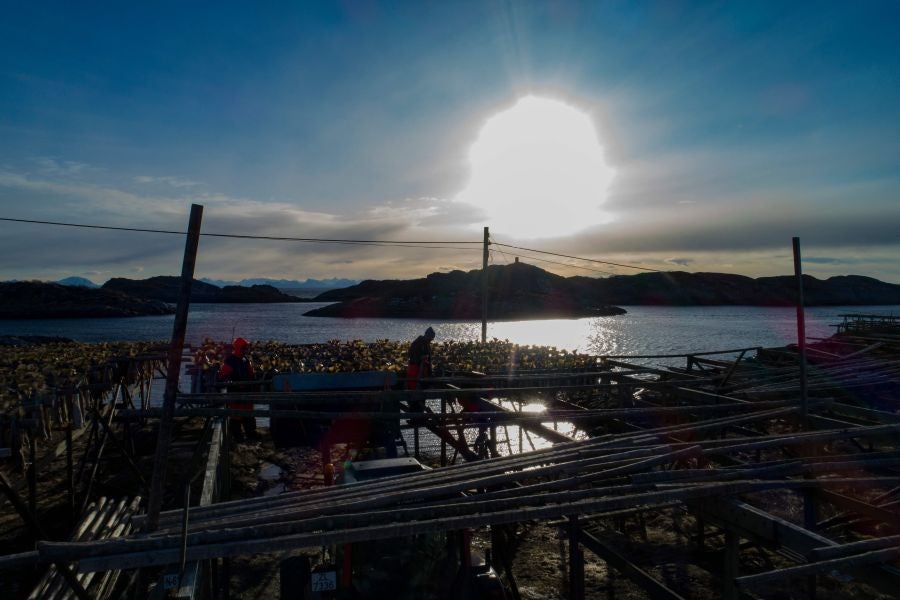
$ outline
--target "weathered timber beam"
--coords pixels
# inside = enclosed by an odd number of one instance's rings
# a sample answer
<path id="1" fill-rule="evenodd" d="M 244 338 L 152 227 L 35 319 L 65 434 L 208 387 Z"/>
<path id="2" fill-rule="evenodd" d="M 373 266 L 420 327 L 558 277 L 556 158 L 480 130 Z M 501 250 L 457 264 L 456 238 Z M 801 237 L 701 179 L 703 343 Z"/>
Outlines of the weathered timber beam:
<path id="1" fill-rule="evenodd" d="M 210 505 L 214 499 L 214 492 L 217 482 L 218 468 L 222 450 L 223 440 L 222 421 L 220 420 L 213 424 L 204 476 L 199 502 L 200 507 Z M 198 591 L 198 582 L 200 578 L 200 562 L 187 563 L 182 571 L 179 583 L 178 598 L 194 598 Z"/>
<path id="2" fill-rule="evenodd" d="M 654 600 L 684 600 L 683 596 L 672 590 L 637 565 L 630 561 L 620 552 L 594 535 L 582 529 L 579 533 L 578 541 L 588 549 L 625 575 L 628 579 L 645 591 Z"/>
<path id="3" fill-rule="evenodd" d="M 763 510 L 741 501 L 729 499 L 705 500 L 687 502 L 689 506 L 700 514 L 709 522 L 717 522 L 734 530 L 743 537 L 760 540 L 766 543 L 782 546 L 799 556 L 806 557 L 816 548 L 836 544 L 832 540 L 775 516 Z"/>
<path id="4" fill-rule="evenodd" d="M 35 567 L 39 562 L 39 553 L 35 550 L 26 552 L 0 556 L 0 571 L 5 570 L 14 570 L 26 567 Z"/>
<path id="5" fill-rule="evenodd" d="M 760 540 L 768 544 L 786 549 L 798 556 L 808 560 L 812 557 L 812 551 L 817 548 L 835 546 L 839 544 L 826 537 L 779 518 L 763 510 L 738 500 L 722 498 L 715 500 L 707 499 L 687 502 L 692 509 L 697 510 L 707 521 L 716 522 L 739 533 L 744 537 Z M 895 593 L 900 577 L 900 571 L 889 567 L 883 567 L 879 569 L 865 569 L 865 574 L 873 585 L 891 594 Z"/>
<path id="6" fill-rule="evenodd" d="M 575 442 L 561 449 L 561 445 L 524 454 L 447 466 L 431 470 L 379 479 L 371 482 L 283 493 L 273 497 L 246 498 L 193 509 L 191 514 L 196 520 L 204 515 L 216 514 L 221 516 L 249 511 L 257 511 L 267 507 L 296 504 L 342 503 L 352 498 L 373 496 L 384 493 L 393 493 L 407 489 L 422 490 L 432 482 L 444 485 L 456 481 L 470 482 L 477 478 L 519 470 L 528 470 L 527 476 L 541 477 L 541 469 L 583 458 L 582 449 L 585 442 Z M 604 454 L 592 455 L 596 458 L 606 457 L 592 464 L 598 465 L 620 464 L 624 460 L 640 458 L 669 451 L 666 445 L 634 450 L 609 450 Z M 166 518 L 177 519 L 182 511 L 175 510 L 160 514 Z M 134 520 L 139 524 L 143 517 L 137 516 Z"/>
<path id="7" fill-rule="evenodd" d="M 763 348 L 759 346 L 752 347 L 733 349 L 710 351 L 675 354 L 653 354 L 631 355 L 603 355 L 599 357 L 601 361 L 607 359 L 647 359 L 670 358 L 686 358 L 692 356 L 709 356 L 721 354 L 733 354 L 753 350 L 759 350 Z"/>
<path id="8" fill-rule="evenodd" d="M 860 407 L 840 402 L 836 402 L 831 405 L 831 411 L 837 414 L 877 423 L 887 424 L 900 423 L 900 415 L 880 410 Z"/>
<path id="9" fill-rule="evenodd" d="M 734 580 L 738 586 L 745 588 L 782 583 L 788 578 L 795 577 L 829 573 L 837 570 L 852 569 L 875 564 L 889 562 L 900 558 L 900 545 L 892 548 L 882 549 L 844 557 L 810 563 L 758 574 L 739 577 Z"/>
<path id="10" fill-rule="evenodd" d="M 532 494 L 539 489 L 545 491 L 552 488 L 540 485 L 511 488 L 512 494 L 492 493 L 474 495 L 468 498 L 459 495 L 463 492 L 472 489 L 490 488 L 525 481 L 539 477 L 575 472 L 581 474 L 576 477 L 581 483 L 615 477 L 696 454 L 697 448 L 690 448 L 622 465 L 618 465 L 595 472 L 589 471 L 592 467 L 602 465 L 600 461 L 575 461 L 563 464 L 549 465 L 539 470 L 530 470 L 513 473 L 501 473 L 490 476 L 464 480 L 425 488 L 417 487 L 404 491 L 381 494 L 367 494 L 364 488 L 359 490 L 354 501 L 345 497 L 341 502 L 332 502 L 322 505 L 306 507 L 302 511 L 280 512 L 280 520 L 305 518 L 333 514 L 351 513 L 358 508 L 362 511 L 413 502 L 420 504 L 429 499 L 455 499 L 454 504 L 462 504 L 470 500 L 487 508 L 487 500 L 498 500 L 502 498 L 521 498 Z M 272 519 L 263 509 L 258 508 L 252 513 L 246 513 L 250 518 L 237 519 L 233 516 L 226 522 L 221 522 L 222 526 L 245 526 L 264 523 Z M 568 480 L 552 489 L 575 489 Z M 554 501 L 554 496 L 546 496 L 534 499 L 538 502 Z M 208 528 L 212 525 L 206 521 L 198 521 L 196 527 Z M 574 494 L 564 494 L 558 498 L 572 500 Z M 584 495 L 601 495 L 600 491 L 590 491 Z"/>
<path id="11" fill-rule="evenodd" d="M 416 419 L 422 421 L 477 423 L 491 421 L 497 423 L 526 423 L 546 421 L 572 421 L 625 418 L 630 417 L 668 415 L 680 415 L 689 412 L 701 416 L 718 413 L 739 412 L 760 412 L 767 409 L 792 406 L 791 401 L 779 401 L 752 403 L 748 402 L 732 402 L 728 404 L 689 406 L 667 406 L 636 408 L 550 410 L 539 413 L 518 412 L 506 410 L 482 398 L 480 405 L 486 409 L 475 412 L 449 412 L 444 414 L 432 412 L 384 411 L 358 409 L 310 410 L 293 410 L 268 408 L 232 409 L 221 407 L 183 407 L 175 410 L 175 417 L 198 416 L 248 416 L 327 420 L 338 419 L 398 420 Z M 119 411 L 120 417 L 159 417 L 163 412 L 158 408 L 145 409 L 124 409 Z M 567 437 L 564 441 L 573 441 Z"/>
<path id="12" fill-rule="evenodd" d="M 198 545 L 188 547 L 187 560 L 199 560 L 249 554 L 278 552 L 302 548 L 406 536 L 498 524 L 555 518 L 627 508 L 638 504 L 647 505 L 748 493 L 784 487 L 797 488 L 810 486 L 808 481 L 742 482 L 708 485 L 607 498 L 590 498 L 544 506 L 525 506 L 497 511 L 490 511 L 479 505 L 469 507 L 470 512 L 448 516 L 446 511 L 430 509 L 432 517 L 423 519 L 420 511 L 415 511 L 414 520 L 398 523 L 395 519 L 403 510 L 385 511 L 384 515 L 392 520 L 385 524 L 345 529 L 323 530 L 315 518 L 304 524 L 310 532 L 253 539 L 253 528 L 221 531 L 235 541 L 209 543 L 201 537 Z M 177 563 L 180 557 L 180 535 L 152 538 L 138 538 L 79 543 L 57 542 L 39 542 L 38 547 L 42 560 L 77 560 L 81 571 L 103 570 L 112 567 L 124 569 Z M 343 523 L 343 519 L 328 519 L 335 524 Z"/>
<path id="13" fill-rule="evenodd" d="M 604 443 L 617 437 L 613 435 L 594 439 L 562 444 L 525 454 L 483 461 L 454 465 L 403 477 L 404 482 L 424 482 L 430 480 L 443 480 L 456 474 L 466 477 L 475 472 L 487 473 L 529 468 L 554 461 L 572 460 L 576 456 L 585 457 L 595 453 L 616 453 L 624 450 L 616 447 L 597 447 L 597 443 Z M 742 451 L 750 451 L 772 447 L 805 445 L 855 437 L 865 437 L 891 431 L 900 430 L 900 424 L 818 432 L 807 432 L 799 434 L 780 434 L 763 438 L 719 440 L 705 440 L 692 443 L 680 443 L 667 446 L 657 444 L 652 446 L 631 447 L 631 451 L 640 453 L 666 451 L 683 448 L 696 444 L 702 446 L 708 454 L 726 454 Z M 300 498 L 310 501 L 320 498 L 338 498 L 332 494 L 356 493 L 358 486 L 345 486 L 339 491 L 325 488 L 300 492 L 287 492 L 276 497 L 283 502 L 293 502 Z M 232 510 L 240 512 L 242 504 L 248 508 L 273 501 L 264 497 L 224 503 L 208 507 L 209 512 Z M 398 477 L 370 483 L 364 486 L 372 492 L 391 489 L 398 485 Z M 207 508 L 198 508 L 193 512 L 202 514 Z M 174 519 L 179 513 L 170 513 Z"/>
<path id="14" fill-rule="evenodd" d="M 812 557 L 816 560 L 822 560 L 862 553 L 867 551 L 893 547 L 900 545 L 900 535 L 893 535 L 880 538 L 866 540 L 833 546 L 827 546 L 816 548 L 812 551 Z"/>
<path id="15" fill-rule="evenodd" d="M 885 523 L 891 525 L 896 528 L 900 528 L 900 514 L 893 510 L 888 510 L 836 492 L 826 491 L 822 491 L 820 497 L 824 501 L 829 502 L 839 507 L 843 510 L 853 512 L 869 518 L 881 523 Z"/>
<path id="16" fill-rule="evenodd" d="M 624 509 L 637 505 L 667 504 L 673 501 L 686 501 L 715 497 L 719 503 L 723 496 L 758 492 L 778 488 L 801 489 L 826 485 L 847 485 L 847 480 L 830 481 L 791 480 L 770 482 L 750 481 L 710 484 L 599 498 L 593 489 L 520 499 L 428 506 L 426 512 L 413 508 L 398 508 L 367 514 L 350 514 L 309 519 L 287 523 L 278 518 L 268 526 L 226 529 L 194 534 L 190 539 L 196 544 L 188 547 L 187 560 L 204 560 L 216 557 L 308 547 L 310 541 L 315 541 L 313 545 L 324 545 L 451 530 L 467 527 L 564 517 L 574 515 Z M 91 558 L 117 556 L 124 561 L 118 568 L 129 568 L 165 564 L 179 561 L 181 538 L 180 534 L 78 543 L 56 542 L 39 542 L 38 547 L 42 560 L 77 560 L 81 570 L 94 570 L 101 564 L 93 562 Z M 124 555 L 157 552 L 157 558 L 150 562 L 131 563 Z M 267 548 L 266 541 L 274 545 Z"/>
<path id="17" fill-rule="evenodd" d="M 219 518 L 246 512 L 257 512 L 284 506 L 305 506 L 342 505 L 355 498 L 370 498 L 384 494 L 395 495 L 406 490 L 411 490 L 416 494 L 421 494 L 430 489 L 431 482 L 443 487 L 454 482 L 463 482 L 463 488 L 473 486 L 473 481 L 489 481 L 485 477 L 501 474 L 511 475 L 513 470 L 523 470 L 522 477 L 541 477 L 545 469 L 570 468 L 578 469 L 578 465 L 569 468 L 566 464 L 579 459 L 578 451 L 548 451 L 447 466 L 437 469 L 381 479 L 363 484 L 353 484 L 337 487 L 283 493 L 273 497 L 249 498 L 219 503 L 206 507 L 198 507 L 192 510 L 193 519 L 209 519 L 211 514 Z M 662 446 L 654 449 L 644 449 L 608 454 L 592 463 L 596 466 L 617 465 L 629 460 L 657 454 L 668 450 Z M 174 510 L 162 513 L 162 517 L 174 521 L 180 515 L 180 511 Z M 142 516 L 134 518 L 139 524 Z M 453 489 L 453 495 L 460 490 Z"/>

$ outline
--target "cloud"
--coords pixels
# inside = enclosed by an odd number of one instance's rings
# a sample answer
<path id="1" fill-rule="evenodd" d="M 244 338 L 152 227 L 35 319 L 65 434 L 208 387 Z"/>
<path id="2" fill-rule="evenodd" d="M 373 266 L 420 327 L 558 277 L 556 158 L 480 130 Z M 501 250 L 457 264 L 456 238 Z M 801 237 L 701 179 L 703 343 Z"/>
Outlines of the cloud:
<path id="1" fill-rule="evenodd" d="M 466 240 L 479 243 L 481 237 L 465 227 L 481 217 L 477 209 L 434 197 L 390 201 L 349 215 L 307 210 L 291 202 L 272 202 L 211 192 L 191 193 L 190 189 L 165 185 L 169 194 L 131 190 L 97 179 L 91 182 L 64 180 L 54 176 L 0 171 L 0 205 L 10 217 L 179 231 L 186 229 L 190 203 L 204 205 L 202 232 L 276 237 L 351 240 Z M 244 276 L 287 276 L 295 278 L 337 276 L 420 277 L 434 270 L 432 266 L 457 251 L 451 249 L 361 246 L 348 244 L 218 238 L 203 236 L 197 265 L 198 275 L 239 279 Z M 0 278 L 21 278 L 21 274 L 55 269 L 61 273 L 96 271 L 109 276 L 134 275 L 135 265 L 140 265 L 145 276 L 178 273 L 184 244 L 175 236 L 72 228 L 56 228 L 1 224 L 0 250 L 9 260 Z M 473 269 L 480 260 L 481 245 L 472 244 L 472 251 L 460 250 L 460 264 Z"/>
<path id="2" fill-rule="evenodd" d="M 63 175 L 26 173 L 0 170 L 0 216 L 185 231 L 191 203 L 204 205 L 202 232 L 263 236 L 349 240 L 469 241 L 473 244 L 451 248 L 363 246 L 355 244 L 201 238 L 197 275 L 228 279 L 261 276 L 301 279 L 309 277 L 390 278 L 420 277 L 437 270 L 479 268 L 481 260 L 481 231 L 472 227 L 484 217 L 479 206 L 428 196 L 387 201 L 346 214 L 308 210 L 295 201 L 267 201 L 168 185 L 133 189 L 108 182 L 113 177 L 97 171 L 91 181 L 80 181 Z M 698 204 L 686 204 L 668 211 L 648 207 L 620 210 L 616 223 L 596 226 L 572 236 L 526 241 L 490 228 L 495 240 L 559 253 L 663 269 L 690 267 L 695 270 L 736 272 L 755 276 L 790 273 L 790 238 L 800 235 L 810 274 L 846 274 L 846 269 L 888 280 L 900 280 L 895 258 L 900 244 L 900 206 L 867 202 L 828 211 L 805 210 L 776 198 L 746 193 L 725 206 L 700 197 Z M 0 223 L 0 254 L 6 257 L 0 279 L 36 277 L 56 279 L 75 273 L 102 273 L 107 277 L 179 273 L 184 242 L 177 236 Z M 840 188 L 831 192 L 836 197 L 856 197 L 877 194 L 876 188 Z M 538 266 L 566 274 L 599 275 L 535 261 Z M 612 267 L 613 272 L 634 272 Z"/>
<path id="3" fill-rule="evenodd" d="M 92 170 L 97 170 L 86 163 L 76 161 L 60 160 L 50 157 L 42 156 L 40 157 L 33 157 L 32 161 L 37 165 L 40 172 L 46 174 L 58 176 L 68 176 L 80 174 Z"/>
<path id="4" fill-rule="evenodd" d="M 847 261 L 849 260 L 832 257 L 813 257 L 805 256 L 807 257 L 802 257 L 802 261 L 807 263 L 822 264 L 847 264 L 853 261 Z"/>
<path id="5" fill-rule="evenodd" d="M 145 184 L 165 184 L 177 188 L 186 188 L 204 185 L 202 182 L 195 181 L 172 176 L 154 176 L 140 175 L 133 178 L 134 182 Z"/>
<path id="6" fill-rule="evenodd" d="M 675 264 L 681 266 L 686 266 L 691 264 L 695 262 L 695 259 L 687 258 L 669 258 L 665 260 L 668 263 Z"/>
<path id="7" fill-rule="evenodd" d="M 468 203 L 432 197 L 410 198 L 398 201 L 389 201 L 368 211 L 368 215 L 377 220 L 388 218 L 393 219 L 399 218 L 409 225 L 427 227 L 441 227 L 468 226 L 484 222 L 486 215 L 484 209 Z"/>

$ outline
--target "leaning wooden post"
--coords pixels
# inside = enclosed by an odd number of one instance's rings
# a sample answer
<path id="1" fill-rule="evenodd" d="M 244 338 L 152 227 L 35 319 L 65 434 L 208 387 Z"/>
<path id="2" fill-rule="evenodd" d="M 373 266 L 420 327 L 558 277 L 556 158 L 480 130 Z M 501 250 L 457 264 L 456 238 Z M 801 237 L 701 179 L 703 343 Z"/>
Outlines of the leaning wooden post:
<path id="1" fill-rule="evenodd" d="M 37 461 L 36 438 L 36 427 L 32 426 L 28 428 L 29 434 L 29 466 L 27 470 L 27 479 L 29 496 L 28 501 L 29 505 L 29 509 L 33 515 L 37 516 Z"/>
<path id="2" fill-rule="evenodd" d="M 799 237 L 792 237 L 795 278 L 797 283 L 797 327 L 800 373 L 801 417 L 804 427 L 808 428 L 808 402 L 806 368 L 806 346 L 804 300 Z"/>
<path id="3" fill-rule="evenodd" d="M 482 299 L 482 317 L 481 342 L 486 344 L 487 324 L 488 300 L 488 269 L 489 247 L 489 228 L 485 225 L 484 230 L 483 255 L 482 278 L 482 287 L 481 291 Z"/>
<path id="4" fill-rule="evenodd" d="M 440 466 L 447 466 L 447 444 L 443 437 L 441 438 L 440 457 Z M 442 419 L 447 413 L 447 402 L 446 398 L 442 396 L 440 401 L 441 405 L 441 411 Z M 446 427 L 446 424 L 443 425 Z"/>
<path id="5" fill-rule="evenodd" d="M 799 237 L 793 237 L 792 241 L 795 277 L 797 285 L 797 327 L 799 358 L 800 389 L 801 401 L 801 419 L 805 429 L 809 429 L 808 410 L 808 397 L 806 367 L 806 347 L 804 297 Z M 817 521 L 816 496 L 815 490 L 811 489 L 803 490 L 804 510 L 804 527 L 813 532 Z M 814 598 L 816 593 L 816 578 L 814 575 L 807 577 L 807 593 L 809 598 Z M 815 454 L 814 447 L 811 452 Z"/>
<path id="6" fill-rule="evenodd" d="M 73 441 L 72 424 L 68 423 L 65 428 L 66 448 L 66 473 L 69 511 L 72 524 L 74 525 L 77 519 L 76 508 L 76 502 L 74 472 L 73 449 Z"/>
<path id="7" fill-rule="evenodd" d="M 198 246 L 203 206 L 194 204 L 191 209 L 184 255 L 180 289 L 168 358 L 166 385 L 164 396 L 163 413 L 160 421 L 148 507 L 145 530 L 151 532 L 157 529 L 164 490 L 167 457 L 173 424 L 176 397 L 178 386 L 184 340 L 186 331 L 190 295 Z"/>
<path id="8" fill-rule="evenodd" d="M 739 576 L 739 551 L 740 537 L 732 530 L 726 528 L 724 546 L 723 590 L 722 597 L 726 600 L 736 600 L 740 595 L 734 580 Z"/>
<path id="9" fill-rule="evenodd" d="M 569 549 L 569 598 L 572 600 L 584 600 L 584 559 L 583 554 L 579 546 L 579 541 L 581 529 L 577 515 L 568 517 Z"/>

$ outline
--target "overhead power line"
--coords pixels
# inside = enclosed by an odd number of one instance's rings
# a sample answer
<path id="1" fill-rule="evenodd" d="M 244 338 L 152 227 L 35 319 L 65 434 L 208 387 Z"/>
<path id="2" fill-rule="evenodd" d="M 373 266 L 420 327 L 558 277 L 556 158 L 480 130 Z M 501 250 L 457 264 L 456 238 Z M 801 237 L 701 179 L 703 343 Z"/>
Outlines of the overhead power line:
<path id="1" fill-rule="evenodd" d="M 209 233 L 201 232 L 200 236 L 224 238 L 319 243 L 386 246 L 414 247 L 421 248 L 474 250 L 479 248 L 460 248 L 441 246 L 439 244 L 453 244 L 482 245 L 483 241 L 412 241 L 390 240 L 367 240 L 316 238 L 306 238 L 282 236 L 273 236 L 221 233 Z M 99 225 L 23 219 L 0 217 L 0 221 L 81 228 L 107 230 L 178 235 L 186 235 L 186 232 L 169 230 Z"/>
<path id="2" fill-rule="evenodd" d="M 528 248 L 492 241 L 491 243 L 498 246 L 542 254 L 602 264 L 621 267 L 654 272 L 666 272 L 662 270 L 639 266 L 612 262 L 575 256 Z"/>
<path id="3" fill-rule="evenodd" d="M 371 240 L 367 239 L 315 238 L 300 237 L 200 232 L 200 236 L 221 238 L 331 244 L 390 247 L 401 247 L 427 249 L 443 249 L 477 251 L 484 241 L 455 240 L 451 241 Z M 187 235 L 183 231 L 90 224 L 0 217 L 0 221 L 31 224 L 90 229 L 174 235 Z M 652 268 L 587 258 L 506 244 L 491 240 L 492 245 L 546 255 L 594 263 L 653 272 L 665 272 Z M 610 275 L 615 273 L 531 256 L 521 256 L 521 257 L 574 268 L 578 268 Z M 458 247 L 463 244 L 469 247 Z"/>
<path id="4" fill-rule="evenodd" d="M 617 273 L 595 269 L 590 267 L 557 261 L 531 256 L 512 253 L 508 254 L 498 249 L 496 251 L 506 257 L 513 257 L 522 258 L 530 260 L 534 260 L 551 264 L 559 265 L 577 269 L 581 269 L 607 275 L 616 275 Z"/>

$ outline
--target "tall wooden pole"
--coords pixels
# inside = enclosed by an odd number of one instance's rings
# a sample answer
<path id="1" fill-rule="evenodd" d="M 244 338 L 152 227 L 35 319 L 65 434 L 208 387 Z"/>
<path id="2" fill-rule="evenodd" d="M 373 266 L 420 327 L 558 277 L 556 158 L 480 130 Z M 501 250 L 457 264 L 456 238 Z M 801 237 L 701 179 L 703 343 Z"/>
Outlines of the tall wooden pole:
<path id="1" fill-rule="evenodd" d="M 799 237 L 792 237 L 793 249 L 794 269 L 797 287 L 797 329 L 799 356 L 800 374 L 801 416 L 805 427 L 807 425 L 808 409 L 807 379 L 806 372 L 806 347 L 804 297 Z"/>
<path id="2" fill-rule="evenodd" d="M 178 299 L 171 343 L 168 353 L 166 385 L 164 395 L 163 414 L 160 420 L 158 438 L 156 449 L 145 530 L 151 532 L 157 530 L 165 485 L 166 462 L 173 424 L 175 406 L 188 313 L 191 289 L 199 240 L 203 209 L 201 205 L 193 204 L 191 209 L 182 269 L 180 290 Z"/>
<path id="3" fill-rule="evenodd" d="M 487 324 L 488 300 L 488 267 L 489 245 L 489 227 L 485 226 L 484 231 L 483 259 L 482 274 L 482 317 L 481 342 L 486 344 Z"/>

